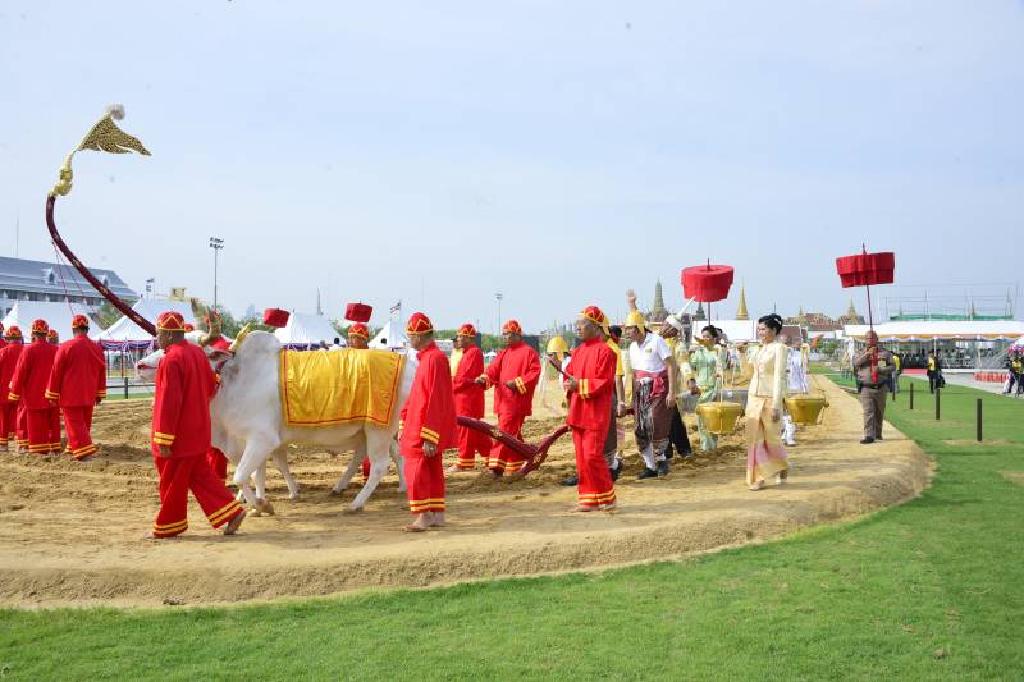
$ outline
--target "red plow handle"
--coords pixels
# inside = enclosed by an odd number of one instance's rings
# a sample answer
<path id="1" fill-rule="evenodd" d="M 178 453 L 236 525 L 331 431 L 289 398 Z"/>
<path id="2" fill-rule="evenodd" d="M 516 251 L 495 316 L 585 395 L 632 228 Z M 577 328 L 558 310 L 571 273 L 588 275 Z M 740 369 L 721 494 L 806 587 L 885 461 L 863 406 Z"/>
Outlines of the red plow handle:
<path id="1" fill-rule="evenodd" d="M 564 424 L 543 439 L 537 445 L 524 442 L 486 422 L 465 416 L 457 416 L 457 423 L 461 426 L 486 434 L 491 438 L 502 443 L 527 459 L 526 467 L 520 471 L 520 475 L 524 476 L 538 467 L 546 460 L 550 447 L 563 435 L 569 431 L 569 427 Z"/>

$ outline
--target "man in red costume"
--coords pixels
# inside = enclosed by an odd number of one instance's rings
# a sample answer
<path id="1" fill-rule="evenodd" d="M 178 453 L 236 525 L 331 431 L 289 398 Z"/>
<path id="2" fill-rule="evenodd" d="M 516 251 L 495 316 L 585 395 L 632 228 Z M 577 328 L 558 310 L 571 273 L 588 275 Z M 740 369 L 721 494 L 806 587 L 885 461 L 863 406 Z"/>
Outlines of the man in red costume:
<path id="1" fill-rule="evenodd" d="M 368 349 L 369 329 L 364 323 L 354 323 L 348 328 L 347 333 L 348 347 L 354 349 Z"/>
<path id="2" fill-rule="evenodd" d="M 37 319 L 32 324 L 32 343 L 21 352 L 10 385 L 10 400 L 22 400 L 24 404 L 28 444 L 28 452 L 38 455 L 45 455 L 60 451 L 60 442 L 54 443 L 52 437 L 54 432 L 53 417 L 57 417 L 58 422 L 56 430 L 59 435 L 59 413 L 55 413 L 53 407 L 45 395 L 57 348 L 47 341 L 48 325 L 45 320 Z"/>
<path id="3" fill-rule="evenodd" d="M 415 516 L 415 520 L 404 528 L 408 531 L 417 532 L 444 525 L 445 507 L 445 484 L 442 457 L 444 450 L 456 446 L 455 429 L 456 423 L 451 374 L 447 359 L 434 342 L 432 322 L 422 313 L 416 312 L 409 319 L 406 329 L 412 349 L 417 351 L 418 364 L 409 396 L 402 411 L 402 425 L 399 440 L 400 453 L 404 459 L 404 469 L 410 510 Z"/>
<path id="4" fill-rule="evenodd" d="M 484 415 L 484 387 L 475 380 L 484 373 L 484 361 L 482 352 L 475 344 L 477 332 L 472 324 L 466 323 L 459 328 L 455 342 L 457 348 L 462 352 L 453 380 L 456 415 L 482 419 Z M 478 431 L 457 425 L 458 457 L 457 462 L 448 469 L 450 473 L 475 470 L 475 454 L 480 454 L 486 466 L 491 446 L 491 440 L 487 435 Z"/>
<path id="5" fill-rule="evenodd" d="M 15 439 L 18 429 L 18 401 L 10 399 L 9 391 L 15 368 L 23 348 L 20 328 L 13 324 L 5 333 L 5 345 L 0 351 L 0 442 L 2 446 L 1 451 L 5 452 L 9 450 L 10 441 Z"/>
<path id="6" fill-rule="evenodd" d="M 93 407 L 106 397 L 106 368 L 103 354 L 99 346 L 88 338 L 89 320 L 85 315 L 76 315 L 72 322 L 72 339 L 58 347 L 46 392 L 46 398 L 60 407 L 63 412 L 65 428 L 67 435 L 67 451 L 75 460 L 85 461 L 93 458 L 98 449 L 91 439 L 91 430 Z"/>
<path id="7" fill-rule="evenodd" d="M 57 448 L 51 451 L 56 454 L 60 454 L 60 444 L 62 439 L 60 425 L 60 408 L 51 399 L 51 413 L 49 417 L 49 422 L 51 426 L 50 442 L 57 444 Z M 60 338 L 56 329 L 51 327 L 47 333 L 47 342 L 59 348 L 60 342 Z M 50 401 L 49 396 L 46 397 Z"/>
<path id="8" fill-rule="evenodd" d="M 569 410 L 567 422 L 571 429 L 575 448 L 578 479 L 578 504 L 574 511 L 587 512 L 598 510 L 610 511 L 616 508 L 616 498 L 610 472 L 604 455 L 604 451 L 615 393 L 616 356 L 603 339 L 603 333 L 607 335 L 608 321 L 603 312 L 594 305 L 582 311 L 576 325 L 582 344 L 575 349 L 566 371 L 570 378 L 565 386 L 569 396 Z"/>
<path id="9" fill-rule="evenodd" d="M 522 441 L 521 429 L 526 418 L 532 414 L 532 403 L 534 391 L 540 378 L 540 362 L 538 353 L 522 341 L 522 328 L 516 320 L 509 320 L 503 327 L 502 331 L 506 345 L 476 381 L 487 388 L 494 387 L 494 407 L 500 430 Z M 506 474 L 518 474 L 525 464 L 524 457 L 500 442 L 492 446 L 488 467 L 495 478 Z"/>
<path id="10" fill-rule="evenodd" d="M 368 349 L 369 333 L 369 329 L 365 324 L 356 322 L 348 328 L 347 333 L 348 348 L 356 350 L 363 350 Z M 368 479 L 371 468 L 371 463 L 368 456 L 364 456 L 361 465 L 361 470 L 364 482 Z"/>
<path id="11" fill-rule="evenodd" d="M 184 340 L 184 322 L 179 312 L 163 312 L 157 319 L 158 344 L 166 353 L 157 370 L 152 427 L 152 451 L 159 476 L 160 508 L 148 539 L 170 538 L 182 533 L 188 528 L 187 509 L 188 491 L 192 492 L 214 529 L 225 526 L 224 535 L 235 535 L 245 516 L 245 511 L 208 464 L 206 457 L 211 445 L 210 404 L 215 388 L 215 378 L 205 353 L 197 346 Z"/>

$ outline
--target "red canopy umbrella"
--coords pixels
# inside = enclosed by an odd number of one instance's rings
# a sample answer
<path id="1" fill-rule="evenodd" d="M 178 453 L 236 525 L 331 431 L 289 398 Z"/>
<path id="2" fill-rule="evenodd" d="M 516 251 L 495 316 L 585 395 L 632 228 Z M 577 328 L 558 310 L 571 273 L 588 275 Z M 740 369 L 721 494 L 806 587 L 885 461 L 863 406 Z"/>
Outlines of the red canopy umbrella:
<path id="1" fill-rule="evenodd" d="M 734 270 L 732 266 L 724 265 L 713 265 L 709 262 L 705 265 L 687 267 L 682 270 L 681 279 L 685 296 L 692 301 L 711 303 L 726 299 L 734 279 Z"/>
<path id="2" fill-rule="evenodd" d="M 862 253 L 853 255 L 836 258 L 836 268 L 841 280 L 842 288 L 865 286 L 867 290 L 869 328 L 873 328 L 873 315 L 870 294 L 870 285 L 877 284 L 891 284 L 894 280 L 895 258 L 894 252 L 883 252 L 867 253 L 866 247 L 862 247 Z"/>

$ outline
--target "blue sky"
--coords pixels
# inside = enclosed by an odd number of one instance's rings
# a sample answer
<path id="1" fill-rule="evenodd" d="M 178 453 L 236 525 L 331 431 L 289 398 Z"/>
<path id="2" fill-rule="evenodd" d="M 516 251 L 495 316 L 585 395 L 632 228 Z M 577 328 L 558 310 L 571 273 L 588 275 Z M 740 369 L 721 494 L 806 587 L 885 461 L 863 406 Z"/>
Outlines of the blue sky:
<path id="1" fill-rule="evenodd" d="M 0 8 L 0 250 L 13 254 L 15 221 L 20 217 L 20 256 L 52 258 L 42 207 L 63 156 L 110 101 L 126 105 L 124 127 L 148 144 L 152 158 L 78 155 L 75 192 L 58 204 L 58 223 L 75 251 L 91 265 L 114 268 L 140 290 L 147 276 L 208 298 L 212 293 L 211 234 L 223 237 L 221 300 L 238 313 L 251 304 L 312 310 L 318 285 L 330 314 L 357 298 L 377 306 L 377 323 L 397 298 L 447 327 L 469 319 L 493 329 L 496 290 L 504 293 L 503 311 L 535 330 L 595 302 L 618 316 L 630 285 L 649 300 L 655 279 L 662 278 L 671 308 L 682 303 L 679 269 L 709 259 L 734 265 L 747 290 L 751 313 L 806 307 L 839 314 L 849 300 L 834 272 L 833 257 L 868 247 L 897 251 L 899 283 L 1019 282 L 1024 195 L 1024 6 L 1020 1 L 704 2 L 275 2 L 259 0 L 83 3 L 6 0 Z"/>

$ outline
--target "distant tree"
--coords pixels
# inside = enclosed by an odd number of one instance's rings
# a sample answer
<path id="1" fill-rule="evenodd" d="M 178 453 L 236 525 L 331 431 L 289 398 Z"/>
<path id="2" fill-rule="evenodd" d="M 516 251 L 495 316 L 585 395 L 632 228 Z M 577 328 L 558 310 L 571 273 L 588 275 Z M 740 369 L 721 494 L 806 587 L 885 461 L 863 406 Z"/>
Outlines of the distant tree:
<path id="1" fill-rule="evenodd" d="M 104 301 L 95 314 L 96 320 L 100 327 L 105 329 L 110 327 L 122 317 L 122 313 L 118 310 L 108 301 Z"/>

